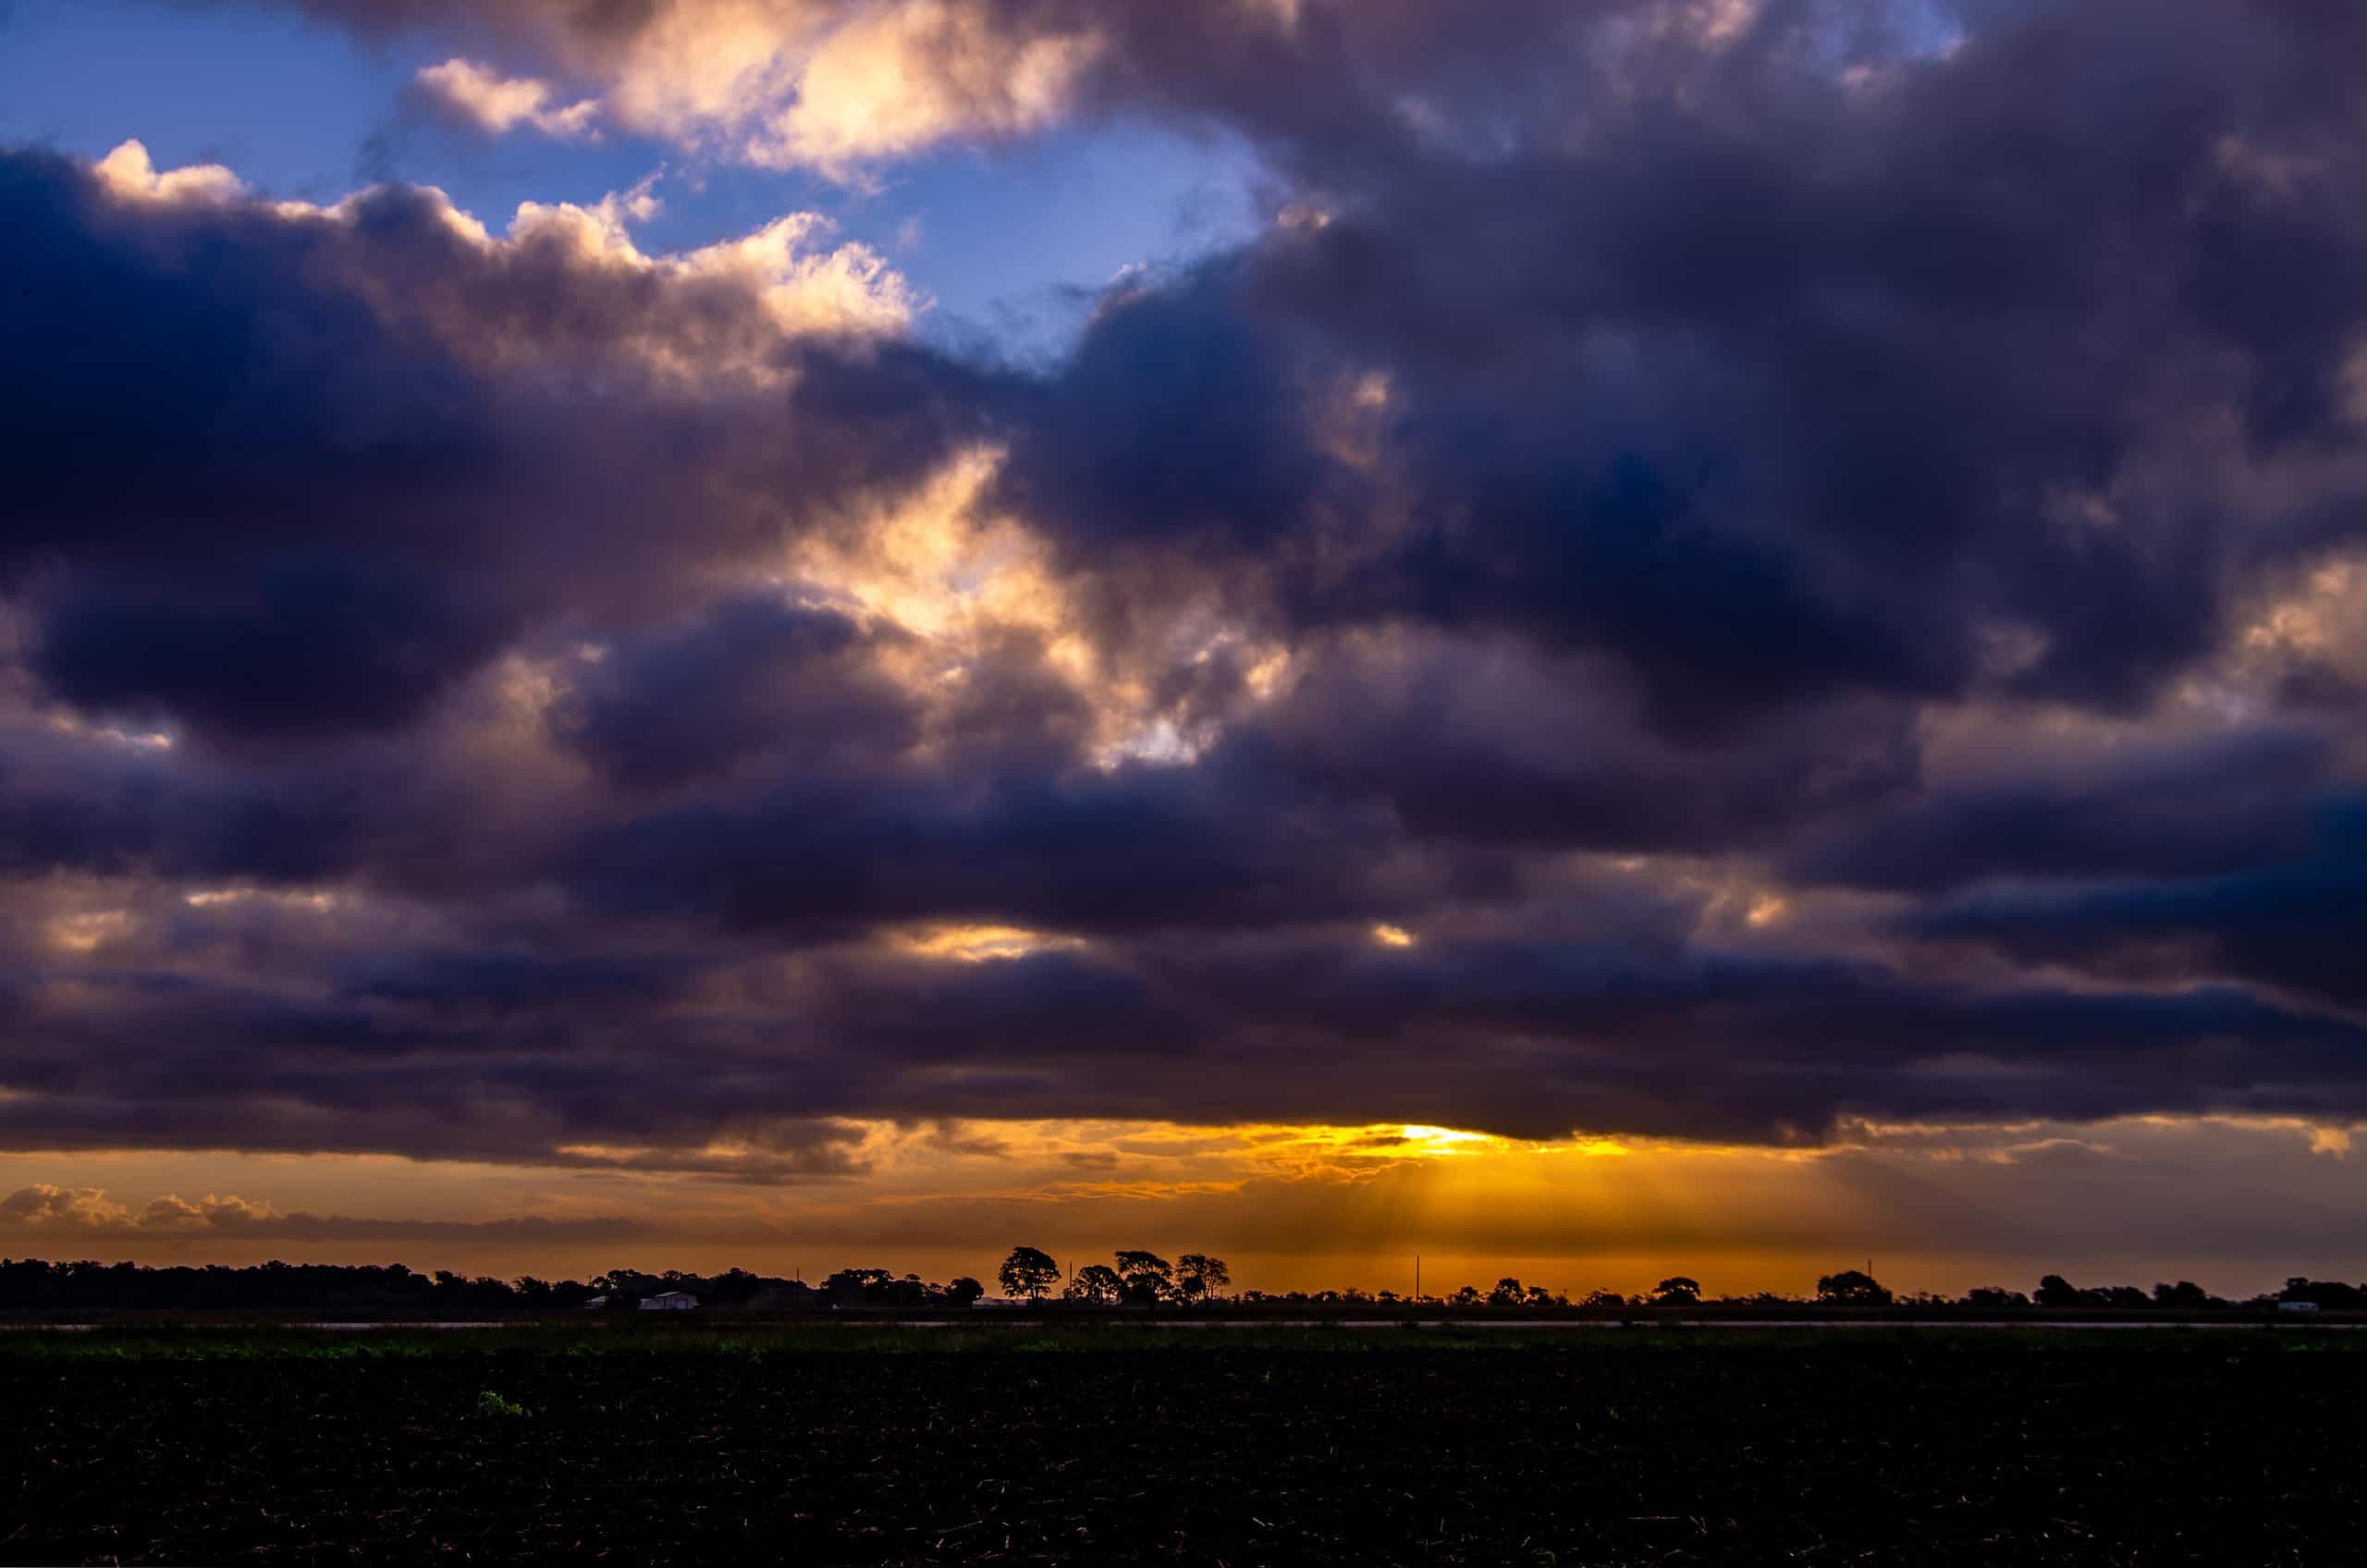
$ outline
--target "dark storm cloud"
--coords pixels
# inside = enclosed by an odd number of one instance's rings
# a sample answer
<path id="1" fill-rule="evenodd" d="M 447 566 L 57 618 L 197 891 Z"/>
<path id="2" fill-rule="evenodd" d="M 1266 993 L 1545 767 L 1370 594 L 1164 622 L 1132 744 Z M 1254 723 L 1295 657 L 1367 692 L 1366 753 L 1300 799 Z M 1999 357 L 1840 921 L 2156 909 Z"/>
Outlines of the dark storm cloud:
<path id="1" fill-rule="evenodd" d="M 774 597 L 752 597 L 719 605 L 698 625 L 610 651 L 579 692 L 560 722 L 570 741 L 618 782 L 635 788 L 663 787 L 724 771 L 754 751 L 781 746 L 792 753 L 799 771 L 818 775 L 891 761 L 917 740 L 917 717 L 902 694 L 860 658 L 874 639 L 843 613 L 788 606 Z"/>
<path id="2" fill-rule="evenodd" d="M 1907 803 L 1852 816 L 1802 840 L 1790 858 L 1788 873 L 1798 879 L 1897 890 L 1943 889 L 1994 876 L 2105 876 L 2125 874 L 2183 876 L 2244 870 L 2305 853 L 2312 845 L 2313 807 L 2334 775 L 2334 749 L 2323 736 L 2271 729 L 2202 746 L 2148 749 L 2136 757 L 2116 758 L 2102 776 L 2047 778 L 2038 768 L 1992 786 L 1934 789 Z"/>
<path id="3" fill-rule="evenodd" d="M 1174 287 L 1120 295 L 1105 303 L 1079 349 L 1027 419 L 1018 458 L 1006 478 L 1012 498 L 1032 517 L 1087 547 L 1138 533 L 1156 545 L 1206 537 L 1254 551 L 1297 526 L 1335 467 L 1313 448 L 1298 412 L 1308 389 L 1294 380 L 1286 346 L 1270 338 L 1241 307 L 1233 275 L 1236 262 L 1217 263 Z"/>
<path id="4" fill-rule="evenodd" d="M 597 1006 L 638 1006 L 666 998 L 680 989 L 681 975 L 668 974 L 664 966 L 623 958 L 550 959 L 531 952 L 464 950 L 367 955 L 356 961 L 340 979 L 339 991 L 353 998 L 444 1009 L 485 1010 L 501 1012 L 586 1003 Z"/>
<path id="5" fill-rule="evenodd" d="M 528 1149 L 562 1162 L 733 1169 L 699 1150 L 715 1135 L 753 1143 L 755 1170 L 774 1178 L 844 1170 L 835 1119 L 868 1116 L 1240 1118 L 1400 1121 L 1416 1113 L 1542 1138 L 1579 1126 L 1689 1137 L 1813 1139 L 1846 1117 L 2013 1118 L 2042 1103 L 2062 1116 L 2233 1109 L 2345 1119 L 2367 1112 L 2367 1094 L 2345 1068 L 2366 1040 L 2359 1026 L 2263 1001 L 2234 986 L 2079 991 L 1932 985 L 1881 963 L 1779 958 L 1691 944 L 1680 929 L 1654 941 L 1618 937 L 1442 939 L 1389 951 L 1351 937 L 1153 939 L 976 964 L 852 948 L 809 956 L 768 1004 L 705 1013 L 634 974 L 539 971 L 526 962 L 430 956 L 346 976 L 347 999 L 298 1006 L 260 993 L 123 979 L 82 1019 L 50 1014 L 16 1057 L 18 1097 L 0 1105 L 0 1127 L 51 1145 L 396 1149 L 424 1157 L 500 1158 Z M 759 983 L 745 965 L 714 977 L 743 994 Z M 663 1076 L 654 1074 L 649 1035 L 663 1038 Z M 586 1145 L 619 1154 L 553 1153 Z"/>
<path id="6" fill-rule="evenodd" d="M 2367 1005 L 2367 800 L 2355 796 L 2321 808 L 2321 831 L 2303 855 L 2228 875 L 1976 892 L 1911 915 L 1910 929 L 1931 938 L 1983 943 L 2025 962 L 2067 962 L 2137 979 L 2200 971 L 2227 974 L 2322 1006 L 2357 1012 Z"/>
<path id="7" fill-rule="evenodd" d="M 2361 536 L 2367 205 L 2354 187 L 2365 23 L 2342 6 L 1960 6 L 1919 31 L 1871 6 L 1769 3 L 1714 37 L 1683 7 L 1309 4 L 1294 31 L 1199 6 L 982 6 L 999 28 L 1105 31 L 1078 112 L 1221 124 L 1257 148 L 1286 199 L 1270 231 L 1230 253 L 1112 288 L 1068 360 L 1036 374 L 973 363 L 891 331 L 788 330 L 742 276 L 629 260 L 587 219 L 480 238 L 426 191 L 379 190 L 334 217 L 241 200 L 114 196 L 87 168 L 33 153 L 0 161 L 23 292 L 0 300 L 8 509 L 0 526 L 0 861 L 15 895 L 0 923 L 0 1140 L 23 1145 L 366 1149 L 794 1178 L 852 1169 L 851 1118 L 1107 1117 L 1416 1122 L 1754 1139 L 1819 1138 L 1841 1121 L 2220 1112 L 2364 1116 L 2356 659 L 2341 563 Z M 1001 451 L 975 509 L 1017 529 L 986 556 L 1041 567 L 1006 617 L 966 562 L 933 589 L 806 582 L 812 549 L 890 579 L 924 549 L 881 522 L 978 447 Z M 631 52 L 655 8 L 324 4 L 340 20 Z M 937 593 L 910 625 L 878 606 Z"/>
<path id="8" fill-rule="evenodd" d="M 169 876 L 202 878 L 250 876 L 275 881 L 302 881 L 337 876 L 350 869 L 358 822 L 355 804 L 304 789 L 300 774 L 289 779 L 246 778 L 149 757 L 126 758 L 107 748 L 19 725 L 8 729 L 0 761 L 0 867 L 21 876 L 67 872 L 111 875 L 148 871 Z"/>
<path id="9" fill-rule="evenodd" d="M 1240 1082 L 1255 1081 L 1260 1114 L 1280 1119 L 1402 1122 L 1417 1104 L 1461 1124 L 1547 1138 L 1578 1125 L 1694 1137 L 1816 1138 L 1846 1116 L 2009 1117 L 2042 1102 L 2075 1116 L 2108 1115 L 2139 1102 L 2163 1111 L 2221 1109 L 2348 1117 L 2367 1109 L 2367 1097 L 2341 1071 L 2367 1036 L 2356 1026 L 2261 1002 L 2233 986 L 2077 993 L 1923 986 L 1887 967 L 1686 949 L 1657 951 L 1627 942 L 1476 942 L 1377 955 L 1368 944 L 1298 940 L 1276 949 L 1166 942 L 960 967 L 845 960 L 811 998 L 816 1026 L 780 1034 L 808 1049 L 747 1066 L 771 1096 L 813 1116 L 877 1114 L 884 1107 L 969 1116 L 1083 1115 L 1225 1121 L 1243 1115 Z"/>
<path id="10" fill-rule="evenodd" d="M 247 733 L 299 733 L 349 726 L 384 728 L 412 718 L 459 673 L 484 660 L 502 641 L 498 626 L 465 624 L 466 612 L 434 582 L 380 559 L 305 559 L 295 555 L 261 563 L 259 582 L 214 602 L 161 588 L 124 591 L 111 584 L 80 582 L 52 601 L 32 663 L 55 695 L 88 711 L 169 712 L 201 728 Z"/>
<path id="11" fill-rule="evenodd" d="M 1379 648 L 1318 644 L 1290 692 L 1261 716 L 1256 733 L 1280 765 L 1322 794 L 1343 800 L 1379 800 L 1413 834 L 1485 844 L 1711 853 L 1774 843 L 1806 825 L 1837 817 L 1843 821 L 1913 790 L 1919 771 L 1909 710 L 1901 704 L 1846 694 L 1792 707 L 1682 745 L 1652 733 L 1599 662 L 1523 657 L 1501 643 L 1474 644 L 1424 638 Z"/>
<path id="12" fill-rule="evenodd" d="M 2367 688 L 2323 660 L 2299 659 L 2279 680 L 2276 689 L 2277 700 L 2283 704 L 2304 712 L 2314 711 L 2341 715 L 2355 714 L 2367 705 Z"/>
<path id="13" fill-rule="evenodd" d="M 2167 26 L 2157 9 L 2101 5 L 2005 17 L 1946 60 L 1874 61 L 1894 78 L 1858 90 L 1776 67 L 1787 7 L 1681 84 L 1712 96 L 1697 110 L 1612 74 L 1578 77 L 1560 118 L 1527 127 L 1545 145 L 1483 161 L 1382 136 L 1362 150 L 1276 131 L 1282 156 L 1336 188 L 1330 219 L 1107 308 L 1013 459 L 1012 489 L 1096 559 L 1129 537 L 1191 532 L 1197 552 L 1239 550 L 1294 620 L 1410 615 L 1449 625 L 1496 625 L 1623 657 L 1664 724 L 1682 729 L 1841 689 L 1927 695 L 1978 688 L 2131 708 L 2216 642 L 2233 574 L 2324 534 L 2304 508 L 2241 529 L 2191 487 L 2191 447 L 2233 418 L 2247 459 L 2357 440 L 2340 408 L 2343 368 L 2367 311 L 2353 259 L 2367 243 L 2367 210 L 2323 160 L 2354 130 L 2324 57 L 2357 43 L 2357 24 L 2287 8 L 2193 4 Z M 1325 459 L 1306 389 L 1324 374 L 1382 373 L 1394 396 L 1372 435 L 1398 494 Z M 1147 495 L 1122 506 L 1108 464 L 1175 426 L 1180 403 L 1208 410 L 1140 469 Z M 2018 657 L 1986 655 L 2000 633 L 2027 640 Z"/>
<path id="14" fill-rule="evenodd" d="M 162 715 L 229 739 L 399 727 L 529 629 L 582 615 L 631 616 L 680 602 L 684 576 L 778 545 L 785 512 L 909 482 L 962 435 L 962 374 L 934 362 L 916 373 L 909 350 L 822 337 L 787 342 L 746 286 L 729 278 L 670 280 L 591 256 L 563 229 L 494 247 L 471 238 L 433 195 L 396 188 L 363 194 L 348 216 L 291 220 L 257 202 L 113 202 L 103 186 L 56 158 L 18 153 L 0 172 L 18 285 L 0 308 L 11 363 L 43 368 L 0 386 L 0 451 L 13 478 L 0 578 L 31 583 L 37 623 L 31 664 L 55 694 L 90 710 Z M 694 361 L 745 361 L 795 381 L 679 392 L 648 361 L 653 345 Z"/>
<path id="15" fill-rule="evenodd" d="M 894 787 L 813 785 L 734 809 L 697 807 L 647 815 L 587 840 L 570 858 L 577 888 L 592 907 L 618 913 L 694 917 L 737 929 L 823 928 L 930 919 L 1007 920 L 1061 930 L 1121 930 L 1223 923 L 1262 925 L 1380 913 L 1389 908 L 1395 837 L 1380 813 L 1318 800 L 1279 798 L 1277 782 L 1249 759 L 1213 758 L 1190 770 L 1139 766 L 1107 775 L 1085 769 L 1061 779 L 926 779 Z"/>

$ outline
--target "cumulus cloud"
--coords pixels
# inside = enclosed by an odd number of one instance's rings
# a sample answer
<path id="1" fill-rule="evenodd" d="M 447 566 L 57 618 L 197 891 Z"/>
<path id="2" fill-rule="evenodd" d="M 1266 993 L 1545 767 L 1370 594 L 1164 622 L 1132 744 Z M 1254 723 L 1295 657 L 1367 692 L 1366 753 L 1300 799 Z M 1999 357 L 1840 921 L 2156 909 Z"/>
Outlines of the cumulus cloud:
<path id="1" fill-rule="evenodd" d="M 1100 42 L 1091 31 L 1028 35 L 1002 31 L 984 9 L 938 0 L 910 0 L 857 14 L 828 34 L 803 64 L 791 103 L 762 114 L 744 148 L 751 161 L 767 165 L 803 165 L 842 174 L 872 160 L 909 154 L 957 138 L 1006 137 L 1043 129 L 1065 112 Z"/>
<path id="2" fill-rule="evenodd" d="M 156 171 L 145 144 L 135 139 L 125 141 L 94 165 L 92 172 L 108 191 L 123 201 L 161 202 L 226 201 L 244 194 L 244 183 L 229 169 L 220 165 L 196 165 L 163 172 Z"/>
<path id="3" fill-rule="evenodd" d="M 540 80 L 505 78 L 488 67 L 457 57 L 419 69 L 415 80 L 429 101 L 485 133 L 497 136 L 525 124 L 553 138 L 578 139 L 593 134 L 600 105 L 593 99 L 560 106 L 556 104 L 553 86 Z"/>
<path id="4" fill-rule="evenodd" d="M 597 94 L 569 104 L 546 79 L 511 78 L 461 56 L 422 70 L 418 84 L 431 102 L 489 133 L 529 125 L 556 137 L 592 135 L 596 122 L 764 167 L 808 167 L 852 181 L 883 162 L 953 142 L 989 142 L 1025 134 L 1056 123 L 1081 102 L 1106 40 L 1105 22 L 1087 6 L 1012 6 L 998 0 L 670 0 L 664 5 L 584 6 L 567 0 L 500 0 L 482 6 L 402 0 L 281 0 L 379 37 L 411 31 L 528 56 Z"/>
<path id="5" fill-rule="evenodd" d="M 282 1212 L 270 1204 L 214 1193 L 193 1201 L 166 1193 L 136 1210 L 97 1187 L 67 1188 L 37 1182 L 0 1197 L 0 1233 L 18 1231 L 35 1242 L 104 1241 L 120 1243 L 210 1238 L 274 1239 L 306 1242 L 503 1240 L 521 1244 L 622 1238 L 641 1233 L 641 1224 L 621 1219 L 556 1219 L 535 1216 L 487 1220 L 388 1219 Z"/>
<path id="6" fill-rule="evenodd" d="M 109 1200 L 103 1188 L 64 1188 L 49 1183 L 37 1183 L 15 1191 L 0 1200 L 0 1214 L 8 1224 L 32 1229 L 111 1229 L 129 1226 L 133 1220 L 129 1209 Z"/>
<path id="7" fill-rule="evenodd" d="M 27 241 L 26 274 L 8 328 L 13 349 L 55 358 L 57 376 L 7 392 L 23 452 L 36 451 L 18 523 L 0 538 L 0 571 L 43 564 L 30 662 L 53 692 L 91 711 L 170 711 L 222 734 L 400 725 L 597 579 L 636 595 L 776 547 L 783 486 L 804 490 L 809 506 L 922 475 L 945 441 L 891 415 L 851 439 L 854 383 L 894 380 L 912 351 L 893 346 L 915 303 L 895 273 L 862 247 L 821 245 L 822 219 L 792 214 L 747 238 L 670 257 L 644 254 L 611 207 L 527 206 L 498 238 L 431 190 L 376 189 L 328 208 L 225 199 L 210 178 L 169 195 L 119 196 L 121 151 L 113 174 L 20 156 L 1 192 Z M 93 288 L 112 300 L 94 331 L 29 302 Z M 693 531 L 661 544 L 644 521 L 664 510 Z M 151 328 L 178 321 L 178 352 L 159 361 Z M 775 420 L 803 401 L 816 408 L 785 440 Z M 656 451 L 699 454 L 688 480 Z M 247 389 L 226 404 L 214 390 L 227 375 Z"/>

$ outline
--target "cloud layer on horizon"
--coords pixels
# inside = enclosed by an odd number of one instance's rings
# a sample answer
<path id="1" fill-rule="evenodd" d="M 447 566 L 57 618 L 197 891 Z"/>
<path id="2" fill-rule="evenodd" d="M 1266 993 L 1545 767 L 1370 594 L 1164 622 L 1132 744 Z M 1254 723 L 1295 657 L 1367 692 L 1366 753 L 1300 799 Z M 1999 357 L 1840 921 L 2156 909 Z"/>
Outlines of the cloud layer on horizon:
<path id="1" fill-rule="evenodd" d="M 629 1219 L 519 1217 L 490 1220 L 396 1219 L 282 1212 L 269 1203 L 210 1193 L 195 1202 L 170 1193 L 158 1195 L 135 1211 L 103 1189 L 35 1182 L 0 1196 L 0 1239 L 47 1246 L 98 1243 L 141 1248 L 161 1243 L 176 1246 L 194 1242 L 310 1243 L 472 1243 L 531 1247 L 619 1241 L 646 1235 L 646 1226 Z"/>
<path id="2" fill-rule="evenodd" d="M 636 245 L 633 201 L 530 208 L 497 235 L 428 188 L 385 186 L 326 208 L 251 196 L 229 171 L 0 153 L 0 209 L 18 258 L 1 302 L 0 755 L 0 1145 L 367 1151 L 793 1178 L 846 1170 L 849 1118 L 1380 1122 L 1811 1143 L 1843 1121 L 2223 1114 L 2366 1120 L 2367 206 L 2352 179 L 2367 18 L 2311 0 L 1960 6 L 1912 28 L 1874 4 L 1143 6 L 1057 4 L 497 6 L 306 1 L 314 13 L 517 50 L 522 68 L 604 72 L 610 113 L 663 61 L 893 33 L 893 83 L 962 108 L 861 104 L 828 164 L 1050 122 L 993 83 L 1042 41 L 1089 37 L 1046 106 L 1218 127 L 1256 145 L 1276 181 L 1270 229 L 1237 251 L 1112 286 L 1070 357 L 1032 370 L 927 344 L 893 266 L 805 215 L 680 256 Z"/>

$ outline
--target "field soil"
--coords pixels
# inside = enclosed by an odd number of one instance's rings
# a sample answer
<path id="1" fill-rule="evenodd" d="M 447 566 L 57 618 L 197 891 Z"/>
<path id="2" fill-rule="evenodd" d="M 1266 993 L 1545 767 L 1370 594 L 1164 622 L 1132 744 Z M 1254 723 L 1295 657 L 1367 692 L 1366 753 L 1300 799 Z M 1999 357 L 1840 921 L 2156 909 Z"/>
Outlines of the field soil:
<path id="1" fill-rule="evenodd" d="M 887 1563 L 1090 1562 L 1510 1563 L 2300 1563 L 2357 1562 L 2362 1533 L 2360 1411 L 2367 1405 L 2367 1354 L 2340 1337 L 2287 1334 L 1979 1335 L 1634 1334 L 1599 1341 L 1281 1334 L 1245 1342 L 1008 1332 L 986 1342 L 923 1343 L 886 1329 L 824 1336 L 557 1336 L 526 1331 L 442 1345 L 424 1336 L 290 1335 L 0 1345 L 0 1562 L 535 1562 Z"/>

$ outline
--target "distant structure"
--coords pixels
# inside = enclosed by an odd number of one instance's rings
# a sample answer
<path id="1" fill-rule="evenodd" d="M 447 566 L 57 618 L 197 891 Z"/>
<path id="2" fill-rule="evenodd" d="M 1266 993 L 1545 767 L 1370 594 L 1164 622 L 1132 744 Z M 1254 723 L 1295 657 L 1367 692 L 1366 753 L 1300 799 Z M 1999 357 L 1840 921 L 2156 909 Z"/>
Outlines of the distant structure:
<path id="1" fill-rule="evenodd" d="M 679 1291 L 668 1291 L 644 1298 L 638 1303 L 641 1311 L 691 1310 L 699 1306 L 698 1297 L 689 1292 Z"/>
<path id="2" fill-rule="evenodd" d="M 1003 1295 L 985 1295 L 977 1298 L 971 1305 L 974 1310 L 987 1310 L 1003 1311 L 1015 1310 L 1024 1311 L 1036 1305 L 1025 1297 Z"/>
<path id="3" fill-rule="evenodd" d="M 581 1304 L 583 1310 L 595 1310 L 607 1308 L 610 1299 L 607 1294 L 592 1296 Z"/>
<path id="4" fill-rule="evenodd" d="M 2285 1300 L 2278 1304 L 2280 1311 L 2289 1313 L 2314 1313 L 2320 1311 L 2320 1304 L 2314 1301 L 2303 1300 Z"/>

